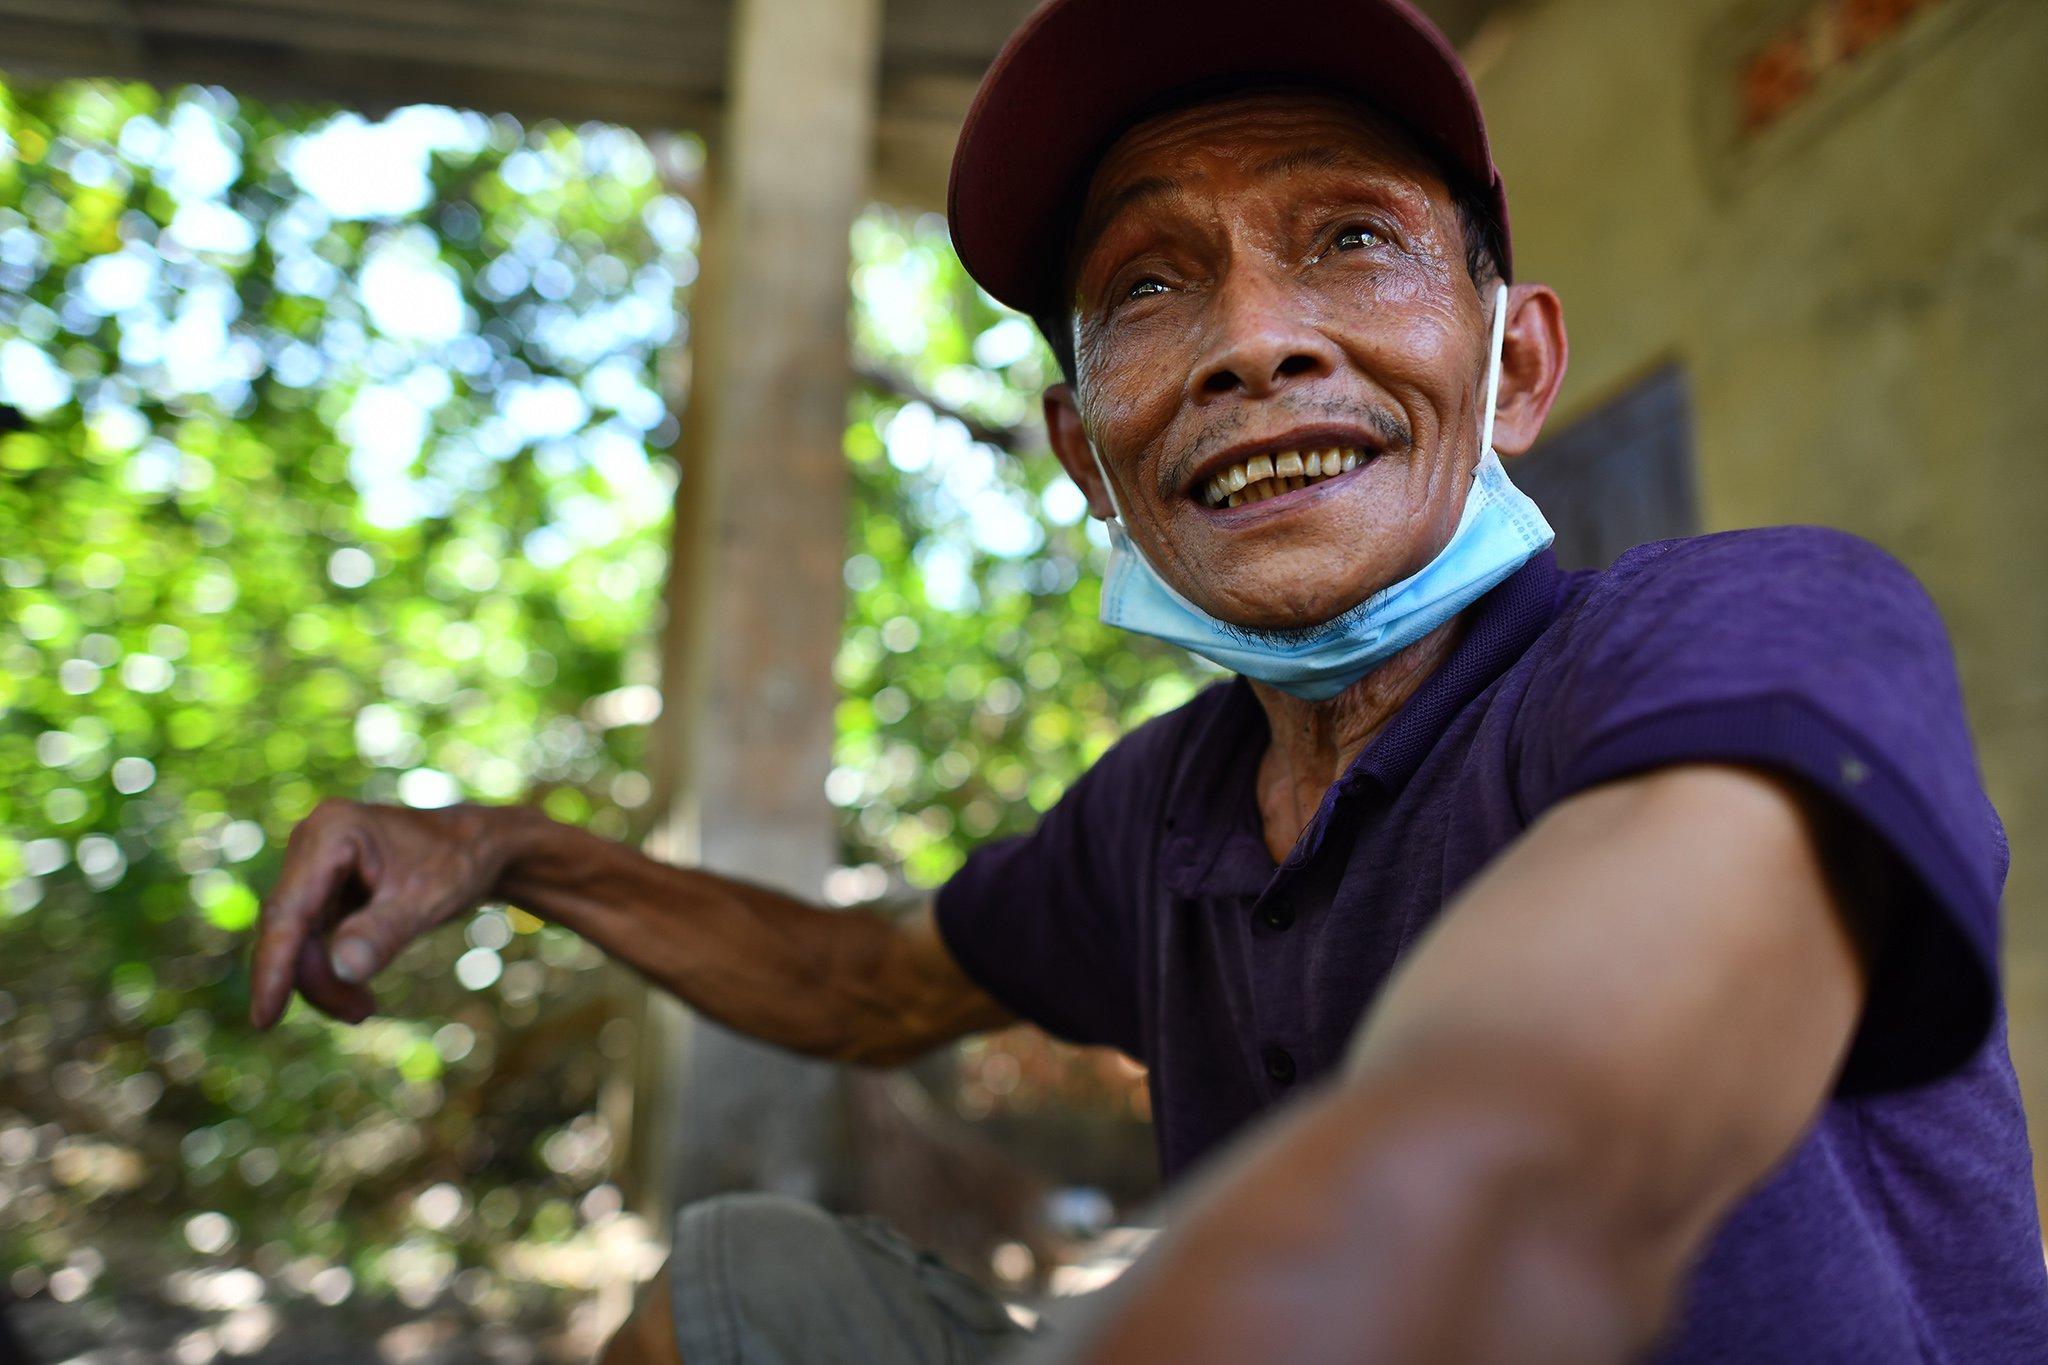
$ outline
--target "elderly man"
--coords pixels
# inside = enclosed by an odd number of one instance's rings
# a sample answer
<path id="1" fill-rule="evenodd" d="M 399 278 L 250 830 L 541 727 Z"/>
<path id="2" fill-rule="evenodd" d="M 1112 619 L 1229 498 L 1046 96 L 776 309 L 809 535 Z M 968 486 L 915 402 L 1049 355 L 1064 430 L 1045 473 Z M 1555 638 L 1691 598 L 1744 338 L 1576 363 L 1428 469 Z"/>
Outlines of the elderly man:
<path id="1" fill-rule="evenodd" d="M 1239 675 L 1124 739 L 1024 838 L 988 846 L 908 922 L 826 912 L 738 882 L 668 866 L 522 810 L 323 807 L 295 839 L 256 948 L 254 1017 L 272 1023 L 293 989 L 344 1020 L 372 1009 L 364 983 L 411 938 L 488 898 L 566 925 L 718 1020 L 787 1048 L 887 1065 L 1017 1016 L 1148 1065 L 1164 1175 L 1182 1183 L 1160 1239 L 1125 1280 L 1031 1348 L 1083 1360 L 2048 1361 L 2048 1303 L 2025 1132 L 1997 1003 L 1996 911 L 2006 847 L 1979 780 L 1942 624 L 1905 570 L 1852 537 L 1808 528 L 1742 532 L 1640 547 L 1602 573 L 1560 573 L 1545 522 L 1501 467 L 1534 445 L 1566 370 L 1560 299 L 1513 277 L 1505 198 L 1471 86 L 1450 47 L 1401 0 L 1353 0 L 1278 14 L 1215 0 L 1052 0 L 1015 35 L 984 80 L 956 155 L 950 217 L 962 260 L 993 295 L 1037 318 L 1066 370 L 1044 401 L 1054 451 L 1111 532 L 1104 619 L 1187 646 Z M 742 1195 L 683 1211 L 671 1264 L 607 1357 L 612 1361 L 978 1360 L 1021 1336 L 997 1301 L 872 1224 Z"/>

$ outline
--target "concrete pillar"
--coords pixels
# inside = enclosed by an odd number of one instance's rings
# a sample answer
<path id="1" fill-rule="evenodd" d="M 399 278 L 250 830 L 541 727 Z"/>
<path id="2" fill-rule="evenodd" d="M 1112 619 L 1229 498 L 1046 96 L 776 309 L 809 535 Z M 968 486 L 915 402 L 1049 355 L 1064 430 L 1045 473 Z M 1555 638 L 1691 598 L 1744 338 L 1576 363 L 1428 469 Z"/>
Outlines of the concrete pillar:
<path id="1" fill-rule="evenodd" d="M 835 820 L 823 793 L 837 692 L 830 670 L 843 622 L 842 576 L 848 483 L 842 448 L 849 370 L 846 348 L 850 221 L 864 199 L 878 65 L 880 0 L 739 0 L 735 7 L 729 95 L 723 126 L 710 135 L 703 254 L 692 306 L 691 367 L 664 652 L 666 707 L 652 762 L 670 813 L 655 842 L 663 854 L 816 899 L 835 850 Z M 836 1070 L 747 1042 L 706 1021 L 658 1005 L 649 1016 L 664 1076 L 635 1135 L 644 1207 L 683 1202 L 725 1189 L 760 1187 L 831 1200 L 843 1183 L 842 1086 Z"/>

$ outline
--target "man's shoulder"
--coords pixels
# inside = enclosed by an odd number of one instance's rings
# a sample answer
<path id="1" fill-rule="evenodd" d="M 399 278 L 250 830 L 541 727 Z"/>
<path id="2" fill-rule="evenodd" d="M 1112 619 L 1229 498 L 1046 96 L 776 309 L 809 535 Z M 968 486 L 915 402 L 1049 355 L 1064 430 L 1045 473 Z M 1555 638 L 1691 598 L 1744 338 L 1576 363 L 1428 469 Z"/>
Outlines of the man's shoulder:
<path id="1" fill-rule="evenodd" d="M 1721 532 L 1645 543 L 1622 554 L 1606 569 L 1575 574 L 1569 590 L 1569 607 L 1559 620 L 1568 632 L 1591 627 L 1654 631 L 1715 626 L 1737 632 L 1775 630 L 1803 621 L 1817 625 L 1847 616 L 1932 615 L 1931 603 L 1916 577 L 1890 553 L 1853 533 L 1817 525 L 1788 525 Z"/>
<path id="2" fill-rule="evenodd" d="M 1247 699 L 1237 695 L 1244 686 L 1240 679 L 1226 678 L 1207 685 L 1182 704 L 1142 722 L 1124 734 L 1093 763 L 1077 784 L 1090 788 L 1091 796 L 1160 800 L 1172 792 L 1190 755 L 1218 754 L 1241 737 Z"/>
<path id="3" fill-rule="evenodd" d="M 1161 826 L 1163 817 L 1188 790 L 1189 764 L 1206 762 L 1231 735 L 1243 735 L 1242 713 L 1231 706 L 1233 679 L 1210 685 L 1183 704 L 1134 726 L 1073 779 L 1057 802 L 1043 814 L 1033 838 L 1042 850 L 1061 849 L 1064 857 L 1083 847 L 1115 851 L 1120 862 Z"/>
<path id="4" fill-rule="evenodd" d="M 1098 759 L 1092 770 L 1162 777 L 1189 744 L 1219 738 L 1219 729 L 1237 730 L 1239 718 L 1236 692 L 1244 686 L 1239 678 L 1221 678 L 1200 689 L 1186 702 L 1140 723 L 1127 732 Z"/>
<path id="5" fill-rule="evenodd" d="M 1593 575 L 1597 585 L 1609 591 L 1623 591 L 1638 584 L 1672 582 L 1775 584 L 1792 575 L 1901 576 L 1910 580 L 1911 573 L 1884 549 L 1850 532 L 1820 525 L 1785 525 L 1725 531 L 1644 543 L 1621 554 L 1610 567 Z"/>

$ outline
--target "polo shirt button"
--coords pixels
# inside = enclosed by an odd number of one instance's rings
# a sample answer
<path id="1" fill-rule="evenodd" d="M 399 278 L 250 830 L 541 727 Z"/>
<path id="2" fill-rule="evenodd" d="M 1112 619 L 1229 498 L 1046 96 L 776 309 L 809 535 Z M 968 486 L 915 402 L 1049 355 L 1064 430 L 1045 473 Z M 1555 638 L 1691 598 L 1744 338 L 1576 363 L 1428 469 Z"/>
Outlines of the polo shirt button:
<path id="1" fill-rule="evenodd" d="M 1280 932 L 1291 928 L 1295 922 L 1295 910 L 1290 902 L 1283 899 L 1270 902 L 1260 909 L 1257 916 L 1259 924 L 1268 930 Z"/>
<path id="2" fill-rule="evenodd" d="M 1273 1081 L 1282 1085 L 1290 1084 L 1296 1077 L 1296 1064 L 1291 1055 L 1283 1048 L 1276 1046 L 1268 1046 L 1263 1051 L 1263 1060 L 1266 1072 Z"/>

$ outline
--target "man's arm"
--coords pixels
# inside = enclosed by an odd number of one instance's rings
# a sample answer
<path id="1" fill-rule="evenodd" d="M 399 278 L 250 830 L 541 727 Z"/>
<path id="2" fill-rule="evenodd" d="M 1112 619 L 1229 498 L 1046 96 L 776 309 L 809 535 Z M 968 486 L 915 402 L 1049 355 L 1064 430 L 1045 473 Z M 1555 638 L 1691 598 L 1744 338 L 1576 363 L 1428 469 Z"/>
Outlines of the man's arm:
<path id="1" fill-rule="evenodd" d="M 1687 766 L 1614 783 L 1576 796 L 1544 816 L 1451 906 L 1368 1015 L 1341 1081 L 1254 1134 L 1169 1212 L 1168 1231 L 1060 1355 L 1085 1360 L 1623 1361 L 1655 1339 L 1688 1264 L 1731 1205 L 1789 1151 L 1825 1101 L 1859 1015 L 1880 896 L 1830 883 L 1828 850 L 1847 841 L 1787 785 L 1744 769 Z"/>
<path id="2" fill-rule="evenodd" d="M 283 871 L 264 907 L 252 968 L 252 1020 L 261 1028 L 277 1022 L 295 986 L 310 1002 L 335 1017 L 357 1022 L 375 1007 L 366 983 L 410 941 L 485 902 L 503 900 L 574 932 L 725 1025 L 782 1047 L 836 1060 L 879 1065 L 899 1064 L 953 1038 L 1008 1022 L 1008 1014 L 962 974 L 940 940 L 929 907 L 898 922 L 871 913 L 830 911 L 733 879 L 663 864 L 631 848 L 518 807 L 461 807 L 432 811 L 332 801 L 294 831 Z"/>

